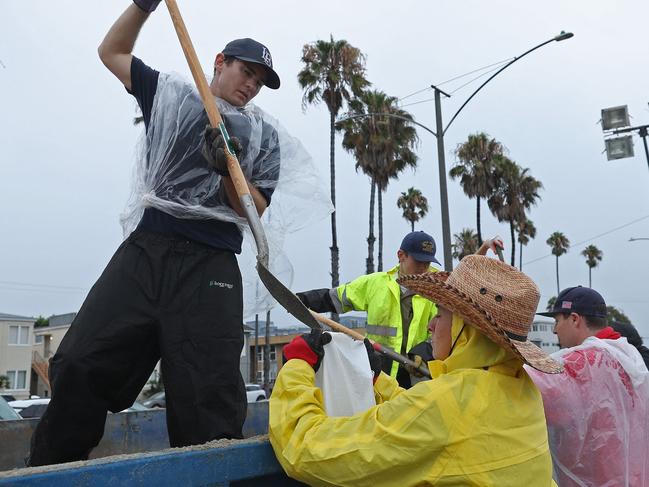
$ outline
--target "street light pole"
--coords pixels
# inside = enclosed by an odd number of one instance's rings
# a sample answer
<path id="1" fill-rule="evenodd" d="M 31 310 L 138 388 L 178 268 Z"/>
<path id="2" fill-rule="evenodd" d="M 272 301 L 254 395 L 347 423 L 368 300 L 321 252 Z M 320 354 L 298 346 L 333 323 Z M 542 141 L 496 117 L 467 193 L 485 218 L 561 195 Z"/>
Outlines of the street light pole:
<path id="1" fill-rule="evenodd" d="M 562 31 L 560 34 L 530 49 L 521 55 L 514 58 L 497 71 L 478 87 L 465 101 L 455 113 L 445 128 L 443 127 L 441 109 L 441 95 L 447 97 L 451 96 L 432 84 L 435 96 L 436 132 L 416 121 L 399 115 L 387 113 L 369 113 L 349 116 L 335 121 L 338 123 L 353 119 L 377 116 L 385 116 L 403 119 L 424 129 L 436 137 L 437 144 L 441 211 L 442 227 L 442 239 L 444 250 L 444 267 L 446 271 L 452 271 L 453 267 L 451 247 L 451 236 L 447 186 L 444 141 L 444 135 L 450 126 L 462 110 L 479 91 L 496 76 L 508 67 L 528 54 L 553 41 L 561 41 L 573 37 L 573 33 Z M 648 147 L 645 141 L 645 150 Z"/>
<path id="2" fill-rule="evenodd" d="M 441 96 L 443 93 L 447 98 L 451 96 L 433 85 L 430 86 L 434 89 L 435 99 L 436 133 L 438 160 L 440 195 L 441 214 L 442 224 L 442 239 L 444 255 L 444 269 L 449 272 L 453 270 L 453 265 L 451 249 L 451 237 L 447 185 L 444 142 L 443 138 L 444 132 L 441 110 Z"/>
<path id="3" fill-rule="evenodd" d="M 434 85 L 431 85 L 435 92 L 435 106 L 437 125 L 437 131 L 436 136 L 438 148 L 438 159 L 440 178 L 440 191 L 442 222 L 442 227 L 444 250 L 444 266 L 446 271 L 452 271 L 451 242 L 446 176 L 444 146 L 443 137 L 450 126 L 464 108 L 479 91 L 494 78 L 503 71 L 514 63 L 530 53 L 551 42 L 557 42 L 568 39 L 574 36 L 573 33 L 562 31 L 560 34 L 548 40 L 543 42 L 514 58 L 497 71 L 478 87 L 464 102 L 451 118 L 445 128 L 443 128 L 441 117 L 441 99 L 440 94 L 451 97 Z"/>

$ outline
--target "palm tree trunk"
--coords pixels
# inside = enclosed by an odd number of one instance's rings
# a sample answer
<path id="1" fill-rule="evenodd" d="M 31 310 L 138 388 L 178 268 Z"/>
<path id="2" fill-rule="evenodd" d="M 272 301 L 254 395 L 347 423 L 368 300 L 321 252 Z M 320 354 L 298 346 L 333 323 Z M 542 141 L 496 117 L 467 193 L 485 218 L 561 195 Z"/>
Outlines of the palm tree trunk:
<path id="1" fill-rule="evenodd" d="M 483 241 L 481 237 L 481 229 L 480 208 L 480 198 L 476 196 L 476 217 L 477 227 L 478 245 L 479 248 L 482 245 Z"/>
<path id="2" fill-rule="evenodd" d="M 519 248 L 519 270 L 522 271 L 522 255 L 523 245 L 524 244 L 520 243 Z"/>
<path id="3" fill-rule="evenodd" d="M 411 220 L 411 232 L 414 232 L 414 220 Z"/>
<path id="4" fill-rule="evenodd" d="M 378 231 L 379 235 L 378 254 L 378 264 L 377 269 L 380 273 L 383 269 L 383 218 L 382 209 L 383 211 L 382 202 L 382 191 L 379 187 L 378 194 Z"/>
<path id="5" fill-rule="evenodd" d="M 374 221 L 374 213 L 375 201 L 376 185 L 373 179 L 371 179 L 371 192 L 370 197 L 369 220 L 369 232 L 367 240 L 368 246 L 368 255 L 366 261 L 366 274 L 374 273 L 374 263 L 373 254 L 375 238 L 373 231 Z"/>
<path id="6" fill-rule="evenodd" d="M 559 269 L 558 260 L 559 256 L 556 256 L 556 271 L 557 289 L 557 296 L 558 296 L 560 292 L 559 277 Z"/>
<path id="7" fill-rule="evenodd" d="M 330 183 L 331 199 L 334 209 L 331 215 L 332 244 L 330 248 L 331 252 L 331 266 L 332 288 L 338 287 L 339 283 L 339 250 L 337 244 L 336 213 L 335 184 L 335 117 L 334 113 L 330 111 Z M 332 313 L 332 319 L 337 321 L 338 317 L 337 313 Z"/>
<path id="8" fill-rule="evenodd" d="M 510 262 L 512 267 L 515 266 L 515 241 L 516 243 L 515 236 L 514 225 L 513 221 L 510 221 L 510 232 L 512 244 L 511 253 L 511 260 Z"/>
<path id="9" fill-rule="evenodd" d="M 589 266 L 588 268 L 589 272 L 589 288 L 592 288 L 592 267 Z"/>

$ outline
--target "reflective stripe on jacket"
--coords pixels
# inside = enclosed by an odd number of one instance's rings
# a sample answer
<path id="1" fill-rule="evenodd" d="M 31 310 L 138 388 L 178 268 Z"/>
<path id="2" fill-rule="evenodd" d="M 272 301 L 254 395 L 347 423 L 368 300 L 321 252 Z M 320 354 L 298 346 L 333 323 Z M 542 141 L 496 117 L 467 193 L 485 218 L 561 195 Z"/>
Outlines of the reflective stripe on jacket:
<path id="1" fill-rule="evenodd" d="M 434 380 L 423 381 L 406 390 L 399 388 L 396 380 L 382 373 L 376 382 L 374 389 L 377 405 L 350 417 L 328 417 L 324 411 L 322 391 L 314 385 L 314 371 L 305 361 L 295 359 L 288 361 L 280 371 L 270 400 L 269 419 L 269 436 L 278 460 L 289 476 L 313 486 L 394 487 L 424 486 L 519 487 L 554 487 L 544 412 L 540 393 L 522 367 L 522 362 L 510 352 L 500 348 L 478 331 L 458 318 L 453 321 L 452 337 L 456 344 L 450 357 L 444 361 L 428 362 Z"/>
<path id="2" fill-rule="evenodd" d="M 336 292 L 342 313 L 354 310 L 367 312 L 367 337 L 400 353 L 402 348 L 403 334 L 400 302 L 401 296 L 400 287 L 396 281 L 399 267 L 398 265 L 386 272 L 378 272 L 361 276 L 356 279 L 337 288 Z M 437 313 L 436 306 L 430 301 L 418 295 L 414 295 L 412 299 L 412 311 L 413 316 L 409 327 L 406 351 L 427 339 L 429 335 L 427 328 L 428 323 Z M 390 376 L 396 377 L 399 363 L 393 362 Z M 431 271 L 436 271 L 431 267 Z"/>

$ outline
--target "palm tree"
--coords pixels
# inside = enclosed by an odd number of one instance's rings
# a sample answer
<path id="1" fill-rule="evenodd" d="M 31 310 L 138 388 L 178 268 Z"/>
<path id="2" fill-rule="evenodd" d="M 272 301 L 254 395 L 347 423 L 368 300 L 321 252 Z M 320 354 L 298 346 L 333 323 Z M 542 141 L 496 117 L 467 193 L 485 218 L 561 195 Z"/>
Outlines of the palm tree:
<path id="1" fill-rule="evenodd" d="M 337 244 L 335 185 L 335 119 L 345 102 L 350 100 L 352 94 L 357 95 L 370 84 L 365 77 L 365 57 L 358 48 L 354 47 L 344 40 L 334 40 L 332 35 L 329 41 L 321 40 L 303 45 L 302 60 L 304 67 L 298 74 L 298 81 L 304 92 L 302 102 L 303 109 L 312 104 L 317 104 L 324 101 L 329 111 L 330 117 L 330 183 L 331 199 L 334 206 L 334 211 L 331 216 L 332 244 L 330 248 L 331 252 L 331 265 L 332 287 L 337 287 L 339 283 L 339 250 Z"/>
<path id="2" fill-rule="evenodd" d="M 454 179 L 458 178 L 465 194 L 470 198 L 476 198 L 476 216 L 477 232 L 479 245 L 482 245 L 481 231 L 480 202 L 481 198 L 488 198 L 492 192 L 494 186 L 493 171 L 494 156 L 503 155 L 504 151 L 502 144 L 491 138 L 485 133 L 481 132 L 469 136 L 467 141 L 457 147 L 455 154 L 458 159 L 453 167 L 449 170 L 449 175 Z"/>
<path id="3" fill-rule="evenodd" d="M 411 187 L 406 192 L 402 192 L 397 201 L 397 207 L 403 209 L 403 218 L 411 224 L 411 231 L 414 231 L 414 223 L 427 214 L 428 210 L 428 205 L 427 198 L 422 194 L 420 190 Z"/>
<path id="4" fill-rule="evenodd" d="M 550 312 L 554 309 L 557 298 L 557 296 L 552 296 L 548 301 L 546 307 L 546 311 Z"/>
<path id="5" fill-rule="evenodd" d="M 602 259 L 603 255 L 602 251 L 597 248 L 596 246 L 591 244 L 584 249 L 581 253 L 582 256 L 586 257 L 586 262 L 588 267 L 589 273 L 589 287 L 592 287 L 592 278 L 591 274 L 592 272 L 592 268 L 596 267 Z"/>
<path id="6" fill-rule="evenodd" d="M 557 296 L 560 292 L 559 275 L 559 266 L 558 261 L 560 256 L 564 254 L 568 251 L 570 244 L 569 240 L 563 233 L 556 231 L 550 235 L 546 242 L 551 248 L 552 254 L 556 256 L 556 267 L 557 289 Z"/>
<path id="7" fill-rule="evenodd" d="M 535 238 L 536 234 L 536 228 L 531 220 L 527 219 L 523 221 L 518 222 L 517 227 L 518 238 L 519 246 L 519 270 L 523 271 L 522 270 L 522 256 L 523 246 L 527 245 L 531 239 Z"/>
<path id="8" fill-rule="evenodd" d="M 453 234 L 454 242 L 452 245 L 452 256 L 460 261 L 467 255 L 473 254 L 477 251 L 479 246 L 477 233 L 473 229 L 463 228 L 459 233 Z"/>
<path id="9" fill-rule="evenodd" d="M 490 209 L 499 222 L 509 222 L 512 246 L 511 251 L 511 265 L 515 266 L 515 229 L 522 221 L 526 220 L 526 211 L 540 199 L 539 190 L 543 187 L 541 182 L 537 180 L 528 173 L 528 168 L 523 169 L 507 157 L 502 155 L 494 156 L 494 179 L 495 183 L 493 192 L 487 201 Z"/>
<path id="10" fill-rule="evenodd" d="M 412 119 L 411 114 L 397 107 L 397 98 L 389 96 L 380 91 L 374 90 L 364 92 L 357 98 L 350 102 L 349 118 L 339 125 L 343 131 L 343 147 L 354 155 L 356 162 L 356 168 L 369 176 L 372 187 L 370 199 L 370 237 L 368 237 L 368 271 L 373 259 L 373 222 L 375 189 L 378 189 L 378 218 L 379 222 L 378 271 L 382 271 L 383 226 L 382 195 L 389 183 L 390 179 L 395 179 L 407 166 L 416 167 L 417 157 L 413 150 L 418 141 L 416 130 L 408 121 Z M 369 116 L 377 113 L 397 115 L 396 117 L 386 116 Z"/>

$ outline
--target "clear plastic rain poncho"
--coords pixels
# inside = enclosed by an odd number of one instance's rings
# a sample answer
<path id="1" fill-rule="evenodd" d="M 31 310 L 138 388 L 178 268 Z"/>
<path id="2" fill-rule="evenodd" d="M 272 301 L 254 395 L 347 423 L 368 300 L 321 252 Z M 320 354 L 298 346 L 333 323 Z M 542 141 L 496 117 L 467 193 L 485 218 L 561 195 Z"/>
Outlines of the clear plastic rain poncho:
<path id="1" fill-rule="evenodd" d="M 561 362 L 566 370 L 561 374 L 544 374 L 526 366 L 526 370 L 542 393 L 555 472 L 555 478 L 560 486 L 632 487 L 649 485 L 649 373 L 638 351 L 623 338 L 613 340 L 590 337 L 580 345 L 553 353 L 552 357 Z"/>
<path id="2" fill-rule="evenodd" d="M 142 137 L 138 145 L 131 194 L 126 208 L 121 218 L 124 236 L 128 236 L 138 224 L 146 207 L 152 207 L 178 218 L 197 219 L 210 219 L 235 223 L 242 232 L 248 245 L 244 245 L 239 261 L 244 283 L 244 317 L 271 309 L 275 303 L 259 280 L 254 268 L 257 253 L 254 239 L 245 219 L 239 216 L 226 204 L 220 175 L 208 167 L 200 152 L 204 129 L 208 121 L 201 99 L 195 87 L 179 75 L 160 73 L 147 132 Z M 285 236 L 326 217 L 333 208 L 312 159 L 298 140 L 288 134 L 279 122 L 251 103 L 240 109 L 216 97 L 217 104 L 231 135 L 238 137 L 244 146 L 239 161 L 244 175 L 257 189 L 274 188 L 270 206 L 261 218 L 269 245 L 269 264 L 271 272 L 290 288 L 293 275 L 292 265 L 282 250 Z"/>

